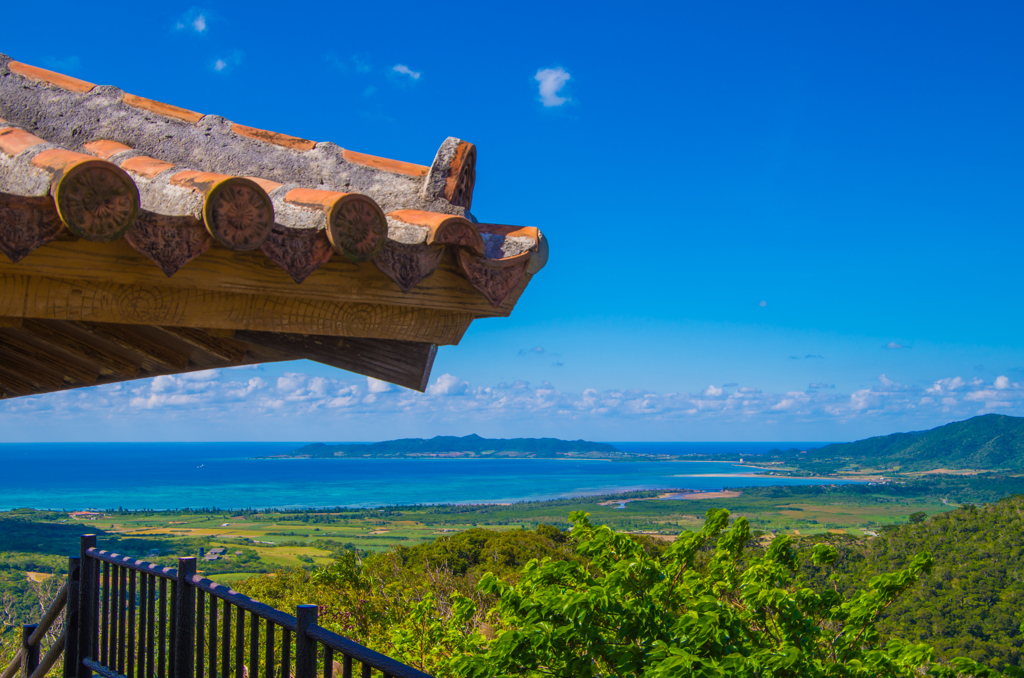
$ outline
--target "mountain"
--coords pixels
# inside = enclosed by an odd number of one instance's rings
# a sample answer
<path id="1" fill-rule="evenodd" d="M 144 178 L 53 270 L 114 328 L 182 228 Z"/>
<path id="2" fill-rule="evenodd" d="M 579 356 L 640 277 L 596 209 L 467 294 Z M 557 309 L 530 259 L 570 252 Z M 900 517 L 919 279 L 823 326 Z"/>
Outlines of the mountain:
<path id="1" fill-rule="evenodd" d="M 901 433 L 871 438 L 851 443 L 835 444 L 807 451 L 807 461 L 845 460 L 874 467 L 886 465 L 899 466 L 901 471 L 920 471 L 944 468 L 955 469 L 1024 470 L 1024 418 L 993 414 L 989 414 L 955 422 L 926 431 Z"/>
<path id="2" fill-rule="evenodd" d="M 552 458 L 559 457 L 616 458 L 628 455 L 610 444 L 579 440 L 571 441 L 549 438 L 488 439 L 473 434 L 463 437 L 439 436 L 429 439 L 409 438 L 376 443 L 327 445 L 321 443 L 308 445 L 291 452 L 286 456 L 335 457 L 420 457 L 427 456 Z"/>

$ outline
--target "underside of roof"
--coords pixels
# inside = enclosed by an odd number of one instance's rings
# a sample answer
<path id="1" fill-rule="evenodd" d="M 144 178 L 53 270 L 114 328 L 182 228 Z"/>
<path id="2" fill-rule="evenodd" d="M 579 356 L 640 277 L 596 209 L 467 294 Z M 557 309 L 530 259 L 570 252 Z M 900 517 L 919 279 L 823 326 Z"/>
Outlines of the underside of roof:
<path id="1" fill-rule="evenodd" d="M 533 275 L 547 262 L 547 241 L 537 228 L 478 223 L 470 211 L 475 180 L 476 146 L 452 137 L 445 140 L 429 167 L 367 155 L 336 146 L 252 128 L 29 66 L 0 54 L 0 252 L 0 346 L 0 398 L 209 368 L 306 358 L 420 390 L 425 388 L 437 345 L 457 344 L 473 319 L 508 315 Z"/>

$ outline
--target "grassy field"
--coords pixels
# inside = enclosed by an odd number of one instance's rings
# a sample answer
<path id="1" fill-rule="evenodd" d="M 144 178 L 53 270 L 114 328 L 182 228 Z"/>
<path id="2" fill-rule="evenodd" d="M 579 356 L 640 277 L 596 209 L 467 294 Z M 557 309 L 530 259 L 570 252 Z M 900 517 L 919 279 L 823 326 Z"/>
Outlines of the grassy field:
<path id="1" fill-rule="evenodd" d="M 570 511 L 587 511 L 595 520 L 621 530 L 672 537 L 681 531 L 699 528 L 708 509 L 726 507 L 736 516 L 746 516 L 756 530 L 805 536 L 830 531 L 863 536 L 882 526 L 905 523 L 911 513 L 922 511 L 930 515 L 952 508 L 937 497 L 904 498 L 889 496 L 881 488 L 877 494 L 854 494 L 840 490 L 810 499 L 795 494 L 769 498 L 752 493 L 730 493 L 738 496 L 696 495 L 691 499 L 660 498 L 655 492 L 500 505 L 436 506 L 297 512 L 120 512 L 89 514 L 23 511 L 0 513 L 0 553 L 32 553 L 48 556 L 71 555 L 77 548 L 77 535 L 89 532 L 98 533 L 100 547 L 171 566 L 178 556 L 197 555 L 201 546 L 207 555 L 214 549 L 225 549 L 215 560 L 200 560 L 199 569 L 214 579 L 292 567 L 321 567 L 329 564 L 340 550 L 382 551 L 397 546 L 412 546 L 476 526 L 494 529 L 531 529 L 541 522 L 565 527 Z M 49 571 L 44 566 L 32 571 Z"/>

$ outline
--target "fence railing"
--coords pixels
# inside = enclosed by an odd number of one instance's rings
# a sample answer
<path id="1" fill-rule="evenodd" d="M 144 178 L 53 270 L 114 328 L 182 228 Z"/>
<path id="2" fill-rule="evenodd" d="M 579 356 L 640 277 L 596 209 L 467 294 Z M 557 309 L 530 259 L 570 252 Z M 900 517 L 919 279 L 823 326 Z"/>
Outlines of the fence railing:
<path id="1" fill-rule="evenodd" d="M 282 612 L 196 574 L 196 558 L 178 558 L 178 569 L 167 568 L 96 548 L 95 534 L 81 537 L 81 555 L 70 559 L 68 582 L 39 625 L 26 629 L 22 649 L 0 678 L 15 678 L 20 667 L 22 678 L 42 678 L 64 652 L 64 678 L 90 678 L 94 673 L 107 678 L 330 678 L 351 678 L 358 667 L 360 678 L 431 678 L 428 675 L 319 626 L 317 605 L 299 605 L 295 616 Z M 64 633 L 43 659 L 39 660 L 39 642 L 63 608 L 65 612 Z"/>

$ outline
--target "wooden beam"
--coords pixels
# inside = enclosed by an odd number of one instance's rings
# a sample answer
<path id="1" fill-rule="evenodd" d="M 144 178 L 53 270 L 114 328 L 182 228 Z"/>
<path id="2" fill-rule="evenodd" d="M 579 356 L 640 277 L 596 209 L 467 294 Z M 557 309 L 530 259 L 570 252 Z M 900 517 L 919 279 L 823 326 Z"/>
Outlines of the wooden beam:
<path id="1" fill-rule="evenodd" d="M 85 341 L 63 329 L 35 320 L 25 320 L 23 329 L 30 333 L 37 339 L 47 343 L 102 368 L 101 373 L 105 370 L 116 373 L 128 378 L 134 378 L 139 373 L 140 365 L 112 352 Z"/>
<path id="2" fill-rule="evenodd" d="M 95 384 L 99 376 L 99 372 L 82 366 L 72 361 L 59 356 L 40 345 L 23 341 L 16 337 L 6 334 L 0 334 L 0 347 L 33 360 L 53 370 L 63 374 L 74 381 L 87 385 Z M 1 326 L 4 319 L 0 319 Z"/>
<path id="3" fill-rule="evenodd" d="M 30 395 L 40 391 L 28 381 L 19 375 L 0 369 L 0 388 L 16 396 Z"/>
<path id="4" fill-rule="evenodd" d="M 92 282 L 165 288 L 175 288 L 304 299 L 308 301 L 375 304 L 470 313 L 474 317 L 502 317 L 510 314 L 526 281 L 498 308 L 492 307 L 488 300 L 469 283 L 454 258 L 445 255 L 438 269 L 408 292 L 404 292 L 371 262 L 355 264 L 337 255 L 315 271 L 300 284 L 296 284 L 286 271 L 271 263 L 261 252 L 235 252 L 216 246 L 183 267 L 168 279 L 160 268 L 122 239 L 108 244 L 81 240 L 73 242 L 55 241 L 38 248 L 16 265 L 0 258 L 0 275 L 30 275 Z"/>
<path id="5" fill-rule="evenodd" d="M 436 345 L 427 343 L 357 338 L 341 338 L 326 336 L 278 334 L 250 331 L 238 331 L 235 339 L 269 348 L 291 356 L 295 359 L 304 358 L 399 385 L 422 392 L 426 388 L 436 352 Z"/>
<path id="6" fill-rule="evenodd" d="M 305 334 L 351 336 L 420 341 L 445 345 L 458 343 L 473 319 L 472 314 L 376 304 L 345 303 L 215 292 L 189 289 L 90 282 L 78 280 L 0 274 L 0 316 L 111 323 L 199 327 L 229 332 L 238 329 Z"/>
<path id="7" fill-rule="evenodd" d="M 217 361 L 225 361 L 231 365 L 240 365 L 246 354 L 246 349 L 245 345 L 237 341 L 230 339 L 215 337 L 202 330 L 185 327 L 161 327 L 160 329 L 195 348 L 214 357 Z"/>
<path id="8" fill-rule="evenodd" d="M 74 324 L 91 333 L 124 348 L 138 353 L 161 366 L 175 370 L 183 370 L 188 366 L 189 360 L 188 356 L 153 340 L 127 325 L 87 322 L 82 321 Z"/>
<path id="9" fill-rule="evenodd" d="M 55 390 L 65 384 L 63 377 L 52 374 L 37 363 L 6 350 L 0 348 L 0 366 L 6 371 L 24 379 L 33 384 L 41 391 Z"/>

